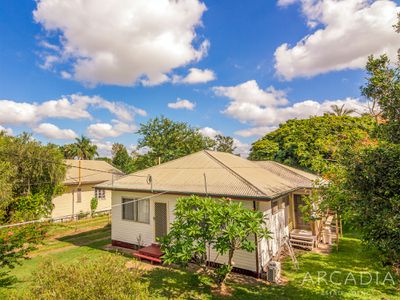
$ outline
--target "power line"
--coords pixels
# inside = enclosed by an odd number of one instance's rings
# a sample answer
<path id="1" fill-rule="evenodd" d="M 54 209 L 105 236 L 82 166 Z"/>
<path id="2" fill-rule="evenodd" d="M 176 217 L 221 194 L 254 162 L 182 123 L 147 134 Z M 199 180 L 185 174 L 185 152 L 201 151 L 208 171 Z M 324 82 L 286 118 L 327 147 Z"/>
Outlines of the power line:
<path id="1" fill-rule="evenodd" d="M 116 175 L 121 176 L 134 176 L 143 178 L 147 178 L 149 176 L 145 175 L 129 174 L 118 173 L 120 172 L 109 171 L 91 168 L 75 166 L 74 165 L 70 165 L 66 163 L 60 163 L 55 161 L 43 159 L 43 158 L 30 157 L 30 159 L 47 163 L 55 164 L 57 165 L 61 165 L 72 168 L 76 168 L 78 169 L 91 171 L 104 173 Z M 12 155 L 16 156 L 21 157 L 22 155 L 18 153 L 6 152 L 2 152 L 7 154 L 8 155 Z"/>
<path id="2" fill-rule="evenodd" d="M 29 224 L 45 222 L 48 222 L 60 219 L 65 219 L 69 217 L 73 217 L 80 214 L 75 214 L 73 215 L 68 215 L 60 217 L 54 218 L 47 218 L 36 220 L 29 221 L 18 223 L 4 225 L 0 226 L 0 229 L 14 227 L 21 226 Z M 110 208 L 104 209 L 101 211 L 108 211 L 110 210 L 114 207 L 137 202 L 157 197 L 167 193 L 169 192 L 165 191 L 156 194 L 145 197 L 122 203 L 119 203 L 111 206 Z"/>

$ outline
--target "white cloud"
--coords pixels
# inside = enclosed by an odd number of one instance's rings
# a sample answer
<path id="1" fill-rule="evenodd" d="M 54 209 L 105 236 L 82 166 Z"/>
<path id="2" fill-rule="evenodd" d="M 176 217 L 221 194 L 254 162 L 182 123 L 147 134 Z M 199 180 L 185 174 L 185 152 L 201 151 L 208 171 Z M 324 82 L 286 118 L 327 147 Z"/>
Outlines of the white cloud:
<path id="1" fill-rule="evenodd" d="M 17 102 L 10 100 L 0 100 L 0 123 L 5 124 L 18 124 L 29 123 L 34 122 L 40 119 L 37 110 L 37 105 L 29 103 L 23 102 Z"/>
<path id="2" fill-rule="evenodd" d="M 168 103 L 168 107 L 172 109 L 183 109 L 192 110 L 195 108 L 196 104 L 188 100 L 184 99 L 182 99 L 178 98 L 176 102 Z"/>
<path id="3" fill-rule="evenodd" d="M 189 74 L 185 77 L 181 78 L 183 77 L 176 75 L 174 76 L 172 81 L 175 83 L 183 83 L 190 84 L 205 83 L 216 79 L 215 73 L 211 70 L 210 69 L 206 69 L 202 70 L 197 68 L 190 68 L 189 70 Z"/>
<path id="4" fill-rule="evenodd" d="M 279 127 L 275 126 L 263 126 L 259 127 L 255 127 L 241 130 L 239 130 L 234 133 L 239 136 L 245 137 L 258 136 L 262 136 L 277 129 Z"/>
<path id="5" fill-rule="evenodd" d="M 234 152 L 235 154 L 239 154 L 241 157 L 246 158 L 249 156 L 251 145 L 244 143 L 243 143 L 239 140 L 234 138 L 234 147 L 236 147 L 235 151 Z"/>
<path id="6" fill-rule="evenodd" d="M 282 91 L 276 90 L 271 86 L 265 90 L 260 89 L 256 81 L 255 80 L 251 80 L 235 86 L 226 87 L 222 86 L 214 87 L 213 90 L 217 96 L 224 96 L 235 100 L 235 102 L 250 103 L 256 105 L 264 105 L 274 106 L 286 104 L 288 102 L 286 98 L 286 93 Z"/>
<path id="7" fill-rule="evenodd" d="M 13 130 L 10 128 L 6 128 L 0 125 L 0 132 L 5 131 L 6 134 L 9 135 L 13 135 Z"/>
<path id="8" fill-rule="evenodd" d="M 297 1 L 299 0 L 278 0 L 278 5 L 281 6 L 287 6 L 296 2 Z"/>
<path id="9" fill-rule="evenodd" d="M 72 63 L 71 70 L 64 70 L 71 74 L 75 80 L 93 84 L 101 83 L 127 86 L 132 85 L 139 81 L 146 85 L 158 84 L 169 80 L 168 73 L 174 69 L 198 61 L 207 54 L 209 46 L 209 40 L 199 41 L 195 31 L 197 27 L 201 26 L 201 18 L 206 9 L 206 5 L 198 0 L 184 0 L 180 1 L 158 0 L 151 1 L 145 0 L 115 0 L 103 1 L 100 6 L 98 0 L 75 1 L 55 0 L 38 0 L 36 9 L 33 13 L 35 21 L 41 24 L 46 31 L 58 34 L 60 39 L 59 50 L 54 47 L 54 53 L 49 55 L 58 55 L 60 60 L 64 63 Z M 46 46 L 46 51 L 52 50 Z"/>
<path id="10" fill-rule="evenodd" d="M 317 115 L 322 115 L 327 112 L 331 111 L 331 105 L 343 105 L 347 108 L 356 109 L 357 113 L 367 112 L 367 103 L 360 102 L 358 99 L 350 98 L 335 100 L 326 100 L 321 103 L 311 100 L 307 100 L 288 105 L 283 91 L 278 91 L 271 87 L 265 91 L 261 90 L 255 81 L 250 81 L 243 84 L 229 87 L 215 87 L 214 91 L 216 95 L 228 97 L 230 101 L 223 113 L 244 123 L 253 125 L 258 127 L 237 132 L 237 134 L 244 136 L 249 136 L 271 128 L 276 127 L 281 123 L 294 118 L 302 119 Z"/>
<path id="11" fill-rule="evenodd" d="M 97 147 L 97 151 L 100 157 L 107 157 L 111 158 L 112 154 L 112 147 L 113 143 L 109 141 L 104 141 L 104 142 L 93 139 L 92 138 L 92 143 L 96 145 Z"/>
<path id="12" fill-rule="evenodd" d="M 73 119 L 91 119 L 93 118 L 91 114 L 88 110 L 90 108 L 99 108 L 108 110 L 111 113 L 118 119 L 122 121 L 130 122 L 134 120 L 135 115 L 140 115 L 145 116 L 146 112 L 133 106 L 120 102 L 116 102 L 108 101 L 98 96 L 86 96 L 77 94 L 69 95 L 56 100 L 51 100 L 40 103 L 36 103 L 18 102 L 10 100 L 0 100 L 0 124 L 32 124 L 48 118 Z"/>
<path id="13" fill-rule="evenodd" d="M 213 128 L 209 127 L 206 127 L 199 129 L 200 133 L 207 137 L 211 138 L 215 138 L 216 135 L 221 134 L 222 134 L 221 132 Z"/>
<path id="14" fill-rule="evenodd" d="M 400 35 L 394 31 L 393 26 L 397 20 L 397 14 L 400 10 L 395 2 L 387 0 L 374 1 L 360 0 L 348 0 L 344 1 L 330 0 L 296 0 L 302 4 L 302 11 L 306 18 L 308 26 L 317 30 L 306 36 L 293 47 L 286 43 L 278 47 L 275 52 L 276 63 L 275 68 L 278 75 L 287 80 L 297 77 L 310 77 L 315 75 L 337 70 L 364 68 L 368 55 L 372 54 L 379 55 L 385 53 L 393 60 L 397 58 L 397 52 L 400 42 Z M 297 1 L 280 0 L 277 4 L 287 5 Z"/>
<path id="15" fill-rule="evenodd" d="M 136 126 L 131 124 L 124 123 L 117 120 L 112 120 L 112 124 L 106 123 L 101 123 L 91 124 L 87 129 L 87 134 L 91 137 L 97 140 L 100 140 L 109 137 L 117 137 L 125 133 L 130 133 L 135 131 L 136 130 Z"/>
<path id="16" fill-rule="evenodd" d="M 41 124 L 33 129 L 34 132 L 42 135 L 50 139 L 69 139 L 67 140 L 73 139 L 77 137 L 76 133 L 73 130 L 69 129 L 61 129 L 53 124 L 47 123 L 41 123 Z"/>

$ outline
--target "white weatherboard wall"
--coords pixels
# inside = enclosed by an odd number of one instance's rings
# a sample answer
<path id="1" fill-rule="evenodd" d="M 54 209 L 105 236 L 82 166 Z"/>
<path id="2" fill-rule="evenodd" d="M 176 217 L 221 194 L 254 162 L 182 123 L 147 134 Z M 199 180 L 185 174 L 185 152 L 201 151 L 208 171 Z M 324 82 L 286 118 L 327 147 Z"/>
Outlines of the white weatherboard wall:
<path id="1" fill-rule="evenodd" d="M 264 217 L 266 221 L 266 226 L 271 233 L 271 239 L 263 239 L 259 242 L 260 262 L 262 269 L 271 260 L 273 256 L 277 255 L 279 250 L 282 245 L 282 240 L 285 235 L 288 236 L 289 234 L 289 228 L 285 224 L 285 214 L 286 210 L 284 208 L 278 209 L 277 213 L 272 214 L 271 201 L 267 202 L 260 202 L 259 206 L 259 210 L 264 213 Z"/>
<path id="2" fill-rule="evenodd" d="M 234 267 L 252 271 L 256 272 L 256 252 L 250 252 L 242 250 L 235 250 L 232 260 Z M 209 261 L 218 263 L 222 264 L 228 262 L 228 254 L 222 256 L 217 254 L 215 250 L 211 249 L 209 257 Z M 244 207 L 248 209 L 253 210 L 253 201 L 240 201 Z M 254 240 L 254 236 L 248 238 Z"/>
<path id="3" fill-rule="evenodd" d="M 150 199 L 150 219 L 149 224 L 141 223 L 122 219 L 122 206 L 121 204 L 122 198 L 139 198 L 148 197 L 154 195 L 149 193 L 128 192 L 122 191 L 113 191 L 112 196 L 112 240 L 120 241 L 136 245 L 140 244 L 144 246 L 149 245 L 155 242 L 154 203 L 159 202 L 167 203 L 168 219 L 171 224 L 174 220 L 174 212 L 176 200 L 180 196 L 164 194 Z M 264 214 L 268 228 L 272 233 L 272 239 L 264 239 L 259 242 L 259 261 L 260 267 L 263 267 L 278 251 L 282 237 L 288 234 L 288 228 L 285 224 L 285 209 L 279 209 L 278 214 L 272 215 L 271 208 L 271 201 L 259 202 L 258 207 Z M 236 250 L 233 258 L 234 266 L 245 270 L 256 271 L 256 252 L 249 252 L 241 250 Z M 228 255 L 218 256 L 216 252 L 210 249 L 209 262 L 226 263 L 228 259 Z M 241 201 L 246 208 L 253 210 L 253 201 Z"/>
<path id="4" fill-rule="evenodd" d="M 76 185 L 72 186 L 66 186 L 63 194 L 54 198 L 52 201 L 54 205 L 51 216 L 52 218 L 56 218 L 64 216 L 68 216 L 74 214 L 78 214 L 81 212 L 87 213 L 91 211 L 90 206 L 91 200 L 95 195 L 94 185 L 81 185 L 81 202 L 78 202 L 77 187 Z M 105 192 L 105 199 L 98 199 L 97 211 L 106 210 L 111 208 L 111 191 L 107 190 Z"/>
<path id="5" fill-rule="evenodd" d="M 112 240 L 120 241 L 132 244 L 139 244 L 139 240 L 143 246 L 151 244 L 155 242 L 154 205 L 155 202 L 160 202 L 167 203 L 168 216 L 167 217 L 171 224 L 174 220 L 174 210 L 178 196 L 174 195 L 161 195 L 150 199 L 150 220 L 149 224 L 141 223 L 122 219 L 122 206 L 120 205 L 123 198 L 141 198 L 154 195 L 154 194 L 131 192 L 117 191 L 113 191 L 112 200 L 113 207 L 112 212 Z M 256 271 L 256 259 L 255 252 L 251 253 L 244 251 L 236 251 L 233 260 L 236 267 L 252 271 Z M 227 255 L 217 257 L 215 252 L 211 250 L 210 261 L 222 263 L 227 261 Z M 243 201 L 243 205 L 252 210 L 252 201 Z"/>
<path id="6" fill-rule="evenodd" d="M 142 198 L 151 196 L 155 194 L 117 191 L 113 191 L 112 196 L 112 202 L 113 206 L 112 211 L 112 240 L 122 241 L 127 243 L 134 244 L 149 245 L 155 242 L 154 205 L 155 202 L 166 203 L 168 213 L 167 217 L 168 223 L 168 231 L 169 229 L 169 225 L 174 219 L 173 211 L 175 207 L 177 197 L 173 195 L 161 195 L 150 199 L 150 213 L 149 224 L 131 221 L 131 220 L 122 220 L 122 198 Z"/>

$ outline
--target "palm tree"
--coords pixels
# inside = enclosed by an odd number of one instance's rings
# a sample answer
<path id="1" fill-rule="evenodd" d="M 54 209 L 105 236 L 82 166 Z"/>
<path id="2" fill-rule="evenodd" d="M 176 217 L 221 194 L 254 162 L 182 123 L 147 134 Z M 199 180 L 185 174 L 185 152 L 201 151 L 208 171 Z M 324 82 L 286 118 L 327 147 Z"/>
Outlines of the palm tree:
<path id="1" fill-rule="evenodd" d="M 92 160 L 96 154 L 97 155 L 98 155 L 97 150 L 97 146 L 93 144 L 92 143 L 90 139 L 82 135 L 80 138 L 75 138 L 76 142 L 72 144 L 65 145 L 63 148 L 64 152 L 64 156 L 67 158 L 76 158 L 86 160 Z"/>
<path id="2" fill-rule="evenodd" d="M 341 116 L 347 116 L 351 114 L 356 112 L 356 109 L 348 109 L 344 107 L 346 105 L 344 104 L 341 106 L 339 106 L 335 104 L 333 105 L 331 105 L 331 112 L 329 112 L 330 115 Z"/>

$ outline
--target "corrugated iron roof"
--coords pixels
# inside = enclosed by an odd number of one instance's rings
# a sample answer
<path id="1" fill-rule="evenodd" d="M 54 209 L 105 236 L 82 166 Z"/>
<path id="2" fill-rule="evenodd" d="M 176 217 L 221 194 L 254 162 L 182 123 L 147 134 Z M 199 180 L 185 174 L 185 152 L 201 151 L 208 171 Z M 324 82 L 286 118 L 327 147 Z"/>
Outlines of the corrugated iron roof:
<path id="1" fill-rule="evenodd" d="M 312 173 L 308 172 L 289 166 L 273 161 L 255 161 L 255 163 L 264 168 L 278 175 L 288 179 L 294 182 L 298 185 L 304 187 L 313 187 L 313 183 L 317 180 L 321 179 L 320 177 Z"/>
<path id="2" fill-rule="evenodd" d="M 94 183 L 98 183 L 112 180 L 120 177 L 125 174 L 119 170 L 108 163 L 104 161 L 96 160 L 80 160 L 81 164 L 81 184 Z M 67 167 L 66 177 L 64 183 L 65 185 L 69 185 L 78 184 L 79 180 L 79 160 L 65 160 Z"/>
<path id="3" fill-rule="evenodd" d="M 113 182 L 109 182 L 98 185 L 98 187 L 110 189 L 141 191 L 165 191 L 173 193 L 211 195 L 231 197 L 256 198 L 273 198 L 290 191 L 305 187 L 311 187 L 311 179 L 306 183 L 305 177 L 301 176 L 296 181 L 293 177 L 288 176 L 274 165 L 270 165 L 275 167 L 270 169 L 255 162 L 247 160 L 235 155 L 227 153 L 204 150 L 178 159 L 127 175 Z M 291 175 L 295 173 L 287 171 Z"/>

